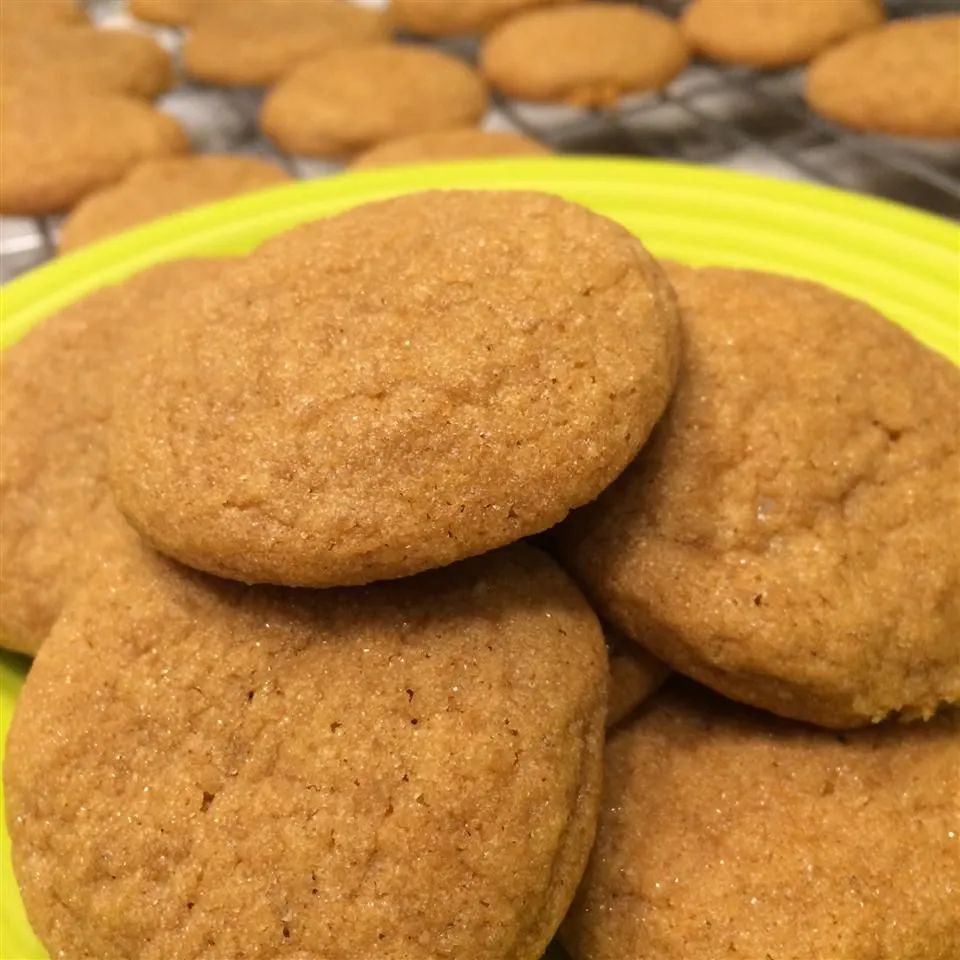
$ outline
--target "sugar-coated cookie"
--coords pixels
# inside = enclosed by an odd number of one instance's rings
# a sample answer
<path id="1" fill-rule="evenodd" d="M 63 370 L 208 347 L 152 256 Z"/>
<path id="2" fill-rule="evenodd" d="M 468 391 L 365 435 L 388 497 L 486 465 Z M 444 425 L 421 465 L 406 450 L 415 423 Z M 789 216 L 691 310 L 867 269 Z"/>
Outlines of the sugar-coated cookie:
<path id="1" fill-rule="evenodd" d="M 298 591 L 243 587 L 186 571 L 147 552 L 106 568 L 62 616 L 28 675 L 10 732 L 3 778 L 15 869 L 32 926 L 53 956 L 171 960 L 249 957 L 411 960 L 538 960 L 571 901 L 592 844 L 599 803 L 607 669 L 600 624 L 572 583 L 542 552 L 521 545 L 421 577 L 354 590 Z"/>
<path id="2" fill-rule="evenodd" d="M 476 124 L 487 107 L 487 92 L 478 74 L 461 60 L 438 51 L 419 47 L 382 44 L 339 50 L 298 67 L 271 90 L 262 106 L 261 123 L 265 134 L 283 151 L 307 156 L 342 157 L 401 137 Z"/>
<path id="3" fill-rule="evenodd" d="M 390 24 L 381 11 L 364 8 L 345 0 L 232 0 L 202 7 L 192 18 L 192 28 L 183 47 L 184 67 L 194 77 L 214 84 L 232 86 L 261 86 L 274 83 L 298 64 L 338 48 L 365 44 L 387 38 Z"/>
<path id="4" fill-rule="evenodd" d="M 839 41 L 875 26 L 884 20 L 883 0 L 743 0 L 693 0 L 685 7 L 681 23 L 685 36 L 695 51 L 712 60 L 764 68 L 775 68 L 805 63 L 822 50 Z"/>
<path id="5" fill-rule="evenodd" d="M 691 686 L 676 685 L 661 692 L 610 738 L 605 753 L 604 794 L 597 840 L 586 875 L 560 935 L 573 960 L 717 960 L 719 956 L 782 960 L 912 958 L 951 960 L 960 953 L 960 715 L 955 711 L 910 726 L 890 725 L 840 735 L 750 711 Z"/>
<path id="6" fill-rule="evenodd" d="M 166 215 L 196 206 L 285 182 L 291 177 L 274 163 L 254 157 L 231 155 L 199 155 L 190 157 L 148 161 L 134 168 L 121 182 L 90 195 L 77 206 L 64 222 L 59 239 L 59 250 L 67 251 Z"/>
<path id="7" fill-rule="evenodd" d="M 960 408 L 960 370 L 863 303 L 809 282 L 740 270 L 669 268 L 681 305 L 684 351 L 677 391 L 649 443 L 616 483 L 555 533 L 557 553 L 593 597 L 601 616 L 677 669 L 736 699 L 792 717 L 838 728 L 868 724 L 896 711 L 929 716 L 941 702 L 960 702 L 960 503 L 957 413 Z"/>
<path id="8" fill-rule="evenodd" d="M 69 208 L 88 193 L 119 180 L 131 167 L 147 159 L 185 153 L 190 147 L 184 132 L 174 119 L 135 99 L 115 95 L 26 90 L 0 87 L 0 164 L 4 173 L 0 180 L 0 214 L 33 216 L 59 212 Z"/>
<path id="9" fill-rule="evenodd" d="M 497 27 L 486 39 L 481 50 L 481 71 L 490 84 L 509 96 L 536 101 L 560 101 L 579 106 L 602 106 L 611 104 L 625 94 L 662 88 L 688 64 L 688 48 L 676 23 L 662 14 L 627 4 L 589 3 L 534 10 L 520 15 Z"/>
<path id="10" fill-rule="evenodd" d="M 36 652 L 72 591 L 87 579 L 100 562 L 135 536 L 114 506 L 107 480 L 106 426 L 111 412 L 114 369 L 125 361 L 125 345 L 132 329 L 156 321 L 183 291 L 216 275 L 218 261 L 193 260 L 157 266 L 119 285 L 94 293 L 42 322 L 17 343 L 0 353 L 0 535 L 0 646 L 31 654 Z"/>
<path id="11" fill-rule="evenodd" d="M 152 39 L 132 31 L 69 27 L 36 31 L 15 31 L 0 38 L 0 65 L 4 84 L 54 95 L 77 92 L 116 94 L 152 98 L 169 89 L 173 81 L 173 69 L 170 55 Z"/>
<path id="12" fill-rule="evenodd" d="M 674 297 L 660 269 L 635 238 L 614 222 L 553 196 L 520 192 L 451 191 L 416 194 L 372 204 L 276 236 L 248 258 L 230 264 L 215 287 L 143 337 L 128 361 L 112 426 L 112 479 L 122 509 L 155 547 L 192 566 L 235 579 L 307 586 L 347 585 L 403 576 L 475 555 L 546 528 L 598 494 L 630 461 L 667 403 L 677 365 L 678 333 Z"/>
<path id="13" fill-rule="evenodd" d="M 486 131 L 473 128 L 459 128 L 412 135 L 385 142 L 359 155 L 350 165 L 351 169 L 363 169 L 404 164 L 437 162 L 450 160 L 547 155 L 551 152 L 547 147 L 535 140 L 522 134 L 502 131 Z"/>
<path id="14" fill-rule="evenodd" d="M 812 109 L 835 122 L 863 131 L 932 138 L 960 138 L 960 15 L 940 15 L 896 21 L 854 38 L 818 57 L 807 73 L 805 96 Z"/>
<path id="15" fill-rule="evenodd" d="M 558 0 L 391 0 L 390 9 L 397 26 L 410 32 L 426 36 L 441 37 L 485 32 L 499 22 L 526 9 L 558 2 Z"/>

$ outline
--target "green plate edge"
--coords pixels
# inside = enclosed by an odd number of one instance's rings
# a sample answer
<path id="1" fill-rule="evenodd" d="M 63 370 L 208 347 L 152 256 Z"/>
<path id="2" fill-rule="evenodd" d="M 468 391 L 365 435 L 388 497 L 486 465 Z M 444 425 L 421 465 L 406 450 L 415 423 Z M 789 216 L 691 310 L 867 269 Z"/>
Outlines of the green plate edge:
<path id="1" fill-rule="evenodd" d="M 782 181 L 699 166 L 660 161 L 567 157 L 438 164 L 370 171 L 299 182 L 177 214 L 73 253 L 31 272 L 0 289 L 0 348 L 12 344 L 37 322 L 84 295 L 161 262 L 197 255 L 236 255 L 253 249 L 262 239 L 296 225 L 378 199 L 425 189 L 542 189 L 583 204 L 626 225 L 658 256 L 687 262 L 769 270 L 816 280 L 870 303 L 932 347 L 960 363 L 960 227 L 946 220 L 889 202 L 814 185 Z M 48 956 L 30 931 L 13 877 L 6 824 L 0 824 L 0 960 L 44 960 Z M 28 665 L 27 659 L 0 652 L 0 760 L 13 708 Z"/>

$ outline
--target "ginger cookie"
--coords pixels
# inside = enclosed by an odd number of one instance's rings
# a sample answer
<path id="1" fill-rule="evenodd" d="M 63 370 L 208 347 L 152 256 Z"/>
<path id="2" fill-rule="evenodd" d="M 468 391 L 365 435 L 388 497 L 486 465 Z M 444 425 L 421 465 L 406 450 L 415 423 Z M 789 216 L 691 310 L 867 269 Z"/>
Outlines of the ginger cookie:
<path id="1" fill-rule="evenodd" d="M 397 26 L 409 32 L 432 37 L 443 37 L 485 32 L 506 18 L 533 7 L 555 3 L 559 0 L 392 0 L 390 8 Z"/>
<path id="2" fill-rule="evenodd" d="M 807 103 L 816 112 L 833 121 L 858 130 L 897 135 L 938 138 L 960 138 L 960 15 L 940 15 L 896 21 L 852 39 L 818 57 L 808 70 L 805 92 Z"/>
<path id="3" fill-rule="evenodd" d="M 350 165 L 351 169 L 362 169 L 403 164 L 426 163 L 451 160 L 550 155 L 551 150 L 535 140 L 518 133 L 499 131 L 486 131 L 473 128 L 461 128 L 413 135 L 380 144 L 357 157 Z"/>
<path id="4" fill-rule="evenodd" d="M 662 411 L 674 382 L 678 332 L 673 292 L 651 257 L 626 229 L 577 205 L 541 193 L 451 191 L 424 193 L 378 202 L 285 233 L 224 270 L 218 284 L 144 336 L 129 358 L 112 427 L 111 478 L 122 509 L 153 545 L 186 564 L 231 578 L 306 586 L 350 585 L 406 575 L 475 555 L 543 530 L 598 494 L 630 461 Z"/>
<path id="5" fill-rule="evenodd" d="M 84 10 L 75 0 L 0 0 L 0 32 L 4 37 L 9 36 L 12 32 L 21 30 L 42 31 L 52 27 L 84 24 L 87 20 Z"/>
<path id="6" fill-rule="evenodd" d="M 219 85 L 236 86 L 260 86 L 273 84 L 298 64 L 339 48 L 365 44 L 387 38 L 390 24 L 380 11 L 366 9 L 344 0 L 232 0 L 201 7 L 193 19 L 193 27 L 186 40 L 183 51 L 185 70 L 195 78 Z"/>
<path id="7" fill-rule="evenodd" d="M 960 702 L 960 494 L 956 412 L 960 407 L 960 371 L 866 305 L 813 283 L 747 271 L 671 268 L 668 272 L 680 298 L 685 357 L 671 406 L 641 454 L 613 486 L 556 532 L 556 553 L 585 586 L 603 617 L 669 664 L 727 695 L 786 716 L 838 728 L 868 724 L 896 711 L 928 716 L 943 702 Z"/>
<path id="8" fill-rule="evenodd" d="M 291 176 L 273 163 L 253 157 L 229 155 L 204 155 L 144 162 L 132 170 L 121 182 L 90 195 L 76 207 L 63 224 L 59 243 L 60 251 L 68 251 L 157 218 L 196 206 L 286 182 Z"/>
<path id="9" fill-rule="evenodd" d="M 609 728 L 620 722 L 631 713 L 660 687 L 669 674 L 668 667 L 638 646 L 609 628 L 605 628 L 609 664 L 610 680 L 606 723 Z"/>
<path id="10" fill-rule="evenodd" d="M 684 10 L 681 25 L 688 42 L 696 52 L 713 61 L 764 68 L 776 68 L 805 63 L 822 50 L 839 41 L 875 26 L 884 20 L 883 0 L 817 0 L 813 2 L 790 0 L 693 0 Z"/>
<path id="11" fill-rule="evenodd" d="M 28 90 L 39 90 L 48 95 L 59 95 L 64 91 L 115 94 L 152 98 L 169 89 L 174 81 L 171 56 L 150 38 L 131 31 L 64 28 L 40 32 L 28 31 L 15 32 L 0 39 L 0 64 L 5 84 Z"/>
<path id="12" fill-rule="evenodd" d="M 311 591 L 247 588 L 186 571 L 147 552 L 105 569 L 59 620 L 27 679 L 10 731 L 4 777 L 15 868 L 31 923 L 53 956 L 196 960 L 214 957 L 434 958 L 538 960 L 574 895 L 592 843 L 599 803 L 607 665 L 599 623 L 575 587 L 543 553 L 520 544 L 437 573 L 356 590 Z"/>
<path id="13" fill-rule="evenodd" d="M 481 71 L 492 86 L 510 96 L 533 101 L 559 101 L 586 107 L 611 105 L 623 94 L 661 89 L 686 66 L 689 57 L 686 44 L 676 22 L 658 13 L 624 4 L 591 3 L 532 11 L 511 19 L 490 33 L 481 50 Z"/>
<path id="14" fill-rule="evenodd" d="M 261 124 L 265 134 L 284 151 L 305 156 L 342 157 L 401 137 L 476 124 L 487 109 L 487 92 L 477 72 L 455 57 L 426 48 L 382 44 L 336 51 L 295 69 L 270 91 L 262 107 Z"/>
<path id="15" fill-rule="evenodd" d="M 170 26 L 187 26 L 213 4 L 223 2 L 228 4 L 236 0 L 128 0 L 128 7 L 133 16 L 148 22 Z"/>
<path id="16" fill-rule="evenodd" d="M 605 753 L 604 794 L 596 845 L 573 907 L 562 928 L 561 939 L 574 960 L 621 960 L 641 957 L 662 960 L 715 960 L 720 956 L 785 960 L 908 958 L 950 960 L 960 954 L 960 714 L 953 710 L 923 724 L 882 726 L 841 735 L 782 720 L 732 704 L 691 685 L 670 685 L 609 739 Z"/>
<path id="17" fill-rule="evenodd" d="M 0 88 L 0 165 L 4 171 L 0 183 L 0 214 L 31 216 L 55 213 L 68 209 L 88 193 L 119 180 L 130 168 L 147 159 L 176 155 L 188 151 L 187 137 L 174 119 L 133 98 L 66 91 L 41 93 L 5 87 Z"/>
<path id="18" fill-rule="evenodd" d="M 215 275 L 219 262 L 195 260 L 158 266 L 120 285 L 94 293 L 41 323 L 0 355 L 0 514 L 0 645 L 29 654 L 36 652 L 72 591 L 85 580 L 103 557 L 136 537 L 114 507 L 107 479 L 106 425 L 111 414 L 113 372 L 122 359 L 131 328 L 154 322 L 182 291 Z"/>

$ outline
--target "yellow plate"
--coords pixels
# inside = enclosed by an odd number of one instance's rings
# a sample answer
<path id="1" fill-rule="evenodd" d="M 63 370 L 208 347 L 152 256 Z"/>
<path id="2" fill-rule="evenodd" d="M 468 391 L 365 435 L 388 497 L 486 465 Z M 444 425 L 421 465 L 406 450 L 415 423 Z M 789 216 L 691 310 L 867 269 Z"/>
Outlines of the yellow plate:
<path id="1" fill-rule="evenodd" d="M 297 183 L 177 215 L 87 248 L 31 273 L 4 288 L 0 308 L 0 345 L 9 345 L 38 321 L 84 294 L 163 261 L 194 255 L 235 254 L 249 251 L 264 238 L 302 222 L 329 215 L 371 200 L 428 188 L 538 189 L 560 194 L 619 221 L 642 238 L 655 254 L 697 264 L 711 263 L 769 270 L 815 279 L 871 303 L 933 347 L 960 361 L 960 228 L 946 221 L 892 204 L 819 187 L 775 181 L 688 165 L 630 160 L 552 158 L 398 168 Z M 12 877 L 6 829 L 0 830 L 0 959 L 39 960 L 46 955 L 29 930 Z M 0 654 L 0 736 L 4 737 L 27 661 Z"/>

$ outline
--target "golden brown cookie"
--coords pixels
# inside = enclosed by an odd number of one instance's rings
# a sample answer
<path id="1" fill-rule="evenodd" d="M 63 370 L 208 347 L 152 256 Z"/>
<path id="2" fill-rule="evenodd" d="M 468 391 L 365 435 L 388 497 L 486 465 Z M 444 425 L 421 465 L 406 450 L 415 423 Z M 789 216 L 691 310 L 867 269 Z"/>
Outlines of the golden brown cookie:
<path id="1" fill-rule="evenodd" d="M 0 92 L 0 168 L 0 214 L 32 216 L 55 213 L 69 208 L 89 193 L 120 179 L 130 168 L 147 159 L 184 153 L 190 148 L 185 134 L 174 119 L 135 99 L 112 95 L 86 94 L 67 91 L 43 93 L 1 87 Z"/>
<path id="2" fill-rule="evenodd" d="M 88 20 L 82 7 L 74 0 L 0 0 L 0 32 L 4 36 L 9 36 L 13 31 L 28 30 L 44 30 L 50 27 L 83 24 Z"/>
<path id="3" fill-rule="evenodd" d="M 189 157 L 150 161 L 137 166 L 119 183 L 90 195 L 77 206 L 64 222 L 58 246 L 64 252 L 163 216 L 196 206 L 289 181 L 290 176 L 273 163 L 253 157 L 230 155 L 202 155 Z"/>
<path id="4" fill-rule="evenodd" d="M 588 590 L 602 616 L 675 668 L 736 699 L 788 716 L 834 727 L 852 727 L 876 721 L 893 711 L 930 715 L 941 702 L 960 702 L 960 502 L 957 412 L 960 408 L 960 370 L 867 306 L 814 283 L 746 271 L 670 268 L 679 298 L 686 342 L 677 391 L 649 443 L 616 484 L 557 531 L 557 552 Z"/>
<path id="5" fill-rule="evenodd" d="M 283 234 L 226 270 L 215 288 L 143 339 L 127 366 L 112 436 L 112 478 L 122 509 L 157 548 L 192 566 L 236 579 L 313 586 L 355 584 L 402 576 L 487 551 L 548 527 L 597 494 L 627 465 L 662 411 L 674 381 L 678 336 L 674 298 L 660 270 L 636 239 L 620 226 L 577 205 L 543 194 L 451 191 L 417 194 L 367 205 Z"/>
<path id="6" fill-rule="evenodd" d="M 607 627 L 604 634 L 607 642 L 610 678 L 606 723 L 608 728 L 614 726 L 630 714 L 659 688 L 669 675 L 669 668 L 638 646 Z"/>
<path id="7" fill-rule="evenodd" d="M 174 81 L 171 56 L 150 38 L 131 31 L 69 27 L 35 31 L 17 31 L 4 35 L 0 41 L 0 65 L 4 84 L 54 95 L 77 92 L 116 94 L 152 98 L 169 89 Z"/>
<path id="8" fill-rule="evenodd" d="M 274 83 L 298 64 L 339 48 L 368 43 L 387 38 L 390 22 L 378 11 L 363 8 L 344 0 L 232 0 L 201 8 L 193 19 L 193 27 L 186 40 L 183 52 L 185 69 L 194 77 L 215 84 L 233 86 L 261 86 Z"/>
<path id="9" fill-rule="evenodd" d="M 0 645 L 23 653 L 35 653 L 73 590 L 84 582 L 102 558 L 136 537 L 114 507 L 107 480 L 106 425 L 111 413 L 113 370 L 125 360 L 124 349 L 132 328 L 155 322 L 184 290 L 215 276 L 219 262 L 196 260 L 158 266 L 118 286 L 92 294 L 41 323 L 21 341 L 0 354 L 0 536 Z"/>
<path id="10" fill-rule="evenodd" d="M 662 692 L 611 738 L 605 752 L 604 795 L 597 841 L 585 878 L 560 935 L 573 960 L 716 960 L 720 956 L 781 960 L 910 958 L 949 960 L 960 955 L 960 720 L 956 711 L 910 726 L 891 725 L 840 735 L 752 712 L 699 689 L 677 685 Z"/>
<path id="11" fill-rule="evenodd" d="M 350 165 L 351 169 L 365 169 L 402 164 L 425 163 L 462 159 L 549 155 L 551 151 L 547 147 L 533 139 L 518 133 L 495 131 L 485 131 L 474 128 L 458 128 L 414 135 L 385 142 L 359 155 Z"/>
<path id="12" fill-rule="evenodd" d="M 684 10 L 681 25 L 688 42 L 697 53 L 715 61 L 765 68 L 775 68 L 805 63 L 822 50 L 841 40 L 875 26 L 884 20 L 883 0 L 747 0 L 692 0 Z"/>
<path id="13" fill-rule="evenodd" d="M 960 132 L 960 15 L 941 15 L 897 21 L 852 39 L 818 57 L 808 70 L 805 93 L 807 102 L 812 109 L 835 122 L 860 130 L 898 135 L 938 138 L 959 138 Z"/>
<path id="14" fill-rule="evenodd" d="M 234 0 L 128 0 L 128 6 L 131 13 L 139 19 L 153 23 L 172 26 L 184 26 L 190 24 L 201 14 L 203 10 L 213 4 L 221 2 L 230 3 Z"/>
<path id="15" fill-rule="evenodd" d="M 532 11 L 511 19 L 490 33 L 481 50 L 481 71 L 490 84 L 509 96 L 535 101 L 560 101 L 579 106 L 602 106 L 611 104 L 624 94 L 662 88 L 688 64 L 688 50 L 678 27 L 672 20 L 658 13 L 629 5 L 606 3 L 591 3 Z"/>
<path id="16" fill-rule="evenodd" d="M 282 591 L 214 581 L 149 555 L 104 572 L 60 619 L 27 679 L 9 736 L 4 780 L 15 867 L 31 924 L 53 956 L 171 960 L 249 957 L 411 960 L 538 960 L 570 903 L 590 850 L 600 797 L 607 666 L 599 623 L 575 587 L 545 555 L 522 544 L 445 570 L 387 585 L 342 591 Z"/>
<path id="17" fill-rule="evenodd" d="M 466 64 L 452 56 L 427 48 L 381 44 L 337 51 L 298 67 L 269 92 L 261 112 L 261 124 L 266 135 L 285 151 L 306 156 L 341 157 L 401 137 L 476 124 L 487 107 L 487 93 L 481 78 Z"/>
<path id="18" fill-rule="evenodd" d="M 526 9 L 558 2 L 560 0 L 391 0 L 390 8 L 397 26 L 410 32 L 426 36 L 441 37 L 485 32 L 501 21 Z"/>

